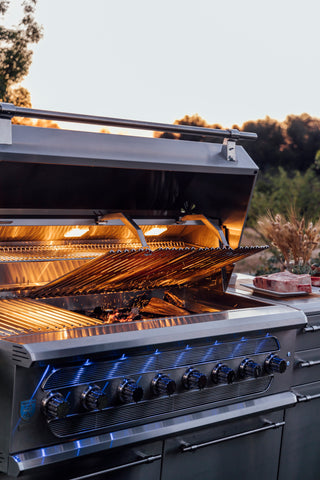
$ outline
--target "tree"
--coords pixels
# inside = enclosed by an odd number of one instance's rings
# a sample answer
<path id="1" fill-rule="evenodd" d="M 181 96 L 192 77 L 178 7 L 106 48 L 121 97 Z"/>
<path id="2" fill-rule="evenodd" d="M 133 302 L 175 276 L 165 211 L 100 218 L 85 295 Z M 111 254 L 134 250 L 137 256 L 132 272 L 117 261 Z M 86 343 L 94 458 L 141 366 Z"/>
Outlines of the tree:
<path id="1" fill-rule="evenodd" d="M 202 117 L 197 114 L 190 115 L 186 115 L 181 119 L 175 120 L 174 125 L 181 125 L 201 127 L 205 128 L 222 129 L 221 125 L 217 124 L 213 124 L 211 125 L 206 122 Z M 201 137 L 203 136 L 181 133 L 183 134 L 163 132 L 165 133 L 154 132 L 154 136 L 157 138 L 166 138 L 183 140 L 192 141 L 200 141 L 213 142 L 218 140 L 211 137 Z"/>
<path id="2" fill-rule="evenodd" d="M 285 145 L 283 149 L 283 154 L 284 162 L 288 170 L 295 170 L 306 171 L 314 162 L 315 155 L 318 149 L 320 149 L 320 119 L 312 117 L 305 113 L 298 116 L 296 115 L 288 115 L 283 123 L 286 135 L 285 136 Z"/>
<path id="3" fill-rule="evenodd" d="M 258 139 L 253 142 L 247 142 L 245 146 L 246 149 L 249 154 L 257 164 L 262 172 L 270 169 L 277 168 L 282 165 L 281 151 L 284 143 L 284 133 L 282 124 L 266 115 L 265 119 L 261 119 L 254 121 L 246 121 L 239 130 L 257 133 Z"/>
<path id="4" fill-rule="evenodd" d="M 38 43 L 42 36 L 42 27 L 36 22 L 34 17 L 37 0 L 23 0 L 21 6 L 23 11 L 22 18 L 18 26 L 10 28 L 0 25 L 0 100 L 13 103 L 20 106 L 29 107 L 31 106 L 30 94 L 25 88 L 17 86 L 25 77 L 28 73 L 32 60 L 33 51 L 29 48 L 30 44 Z M 0 14 L 3 18 L 8 10 L 10 4 L 10 0 L 0 0 Z"/>

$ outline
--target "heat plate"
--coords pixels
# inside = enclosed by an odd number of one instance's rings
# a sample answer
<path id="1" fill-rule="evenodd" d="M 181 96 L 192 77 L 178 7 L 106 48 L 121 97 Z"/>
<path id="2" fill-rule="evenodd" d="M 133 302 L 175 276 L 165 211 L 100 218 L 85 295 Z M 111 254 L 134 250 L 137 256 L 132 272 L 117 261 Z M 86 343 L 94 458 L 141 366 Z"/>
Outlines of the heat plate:
<path id="1" fill-rule="evenodd" d="M 32 298 L 75 295 L 95 293 L 101 293 L 105 291 L 116 291 L 146 289 L 174 286 L 190 285 L 199 280 L 208 277 L 224 267 L 263 250 L 268 247 L 239 247 L 235 249 L 227 248 L 202 248 L 190 247 L 158 248 L 152 251 L 151 249 L 111 250 L 48 284 L 30 291 L 29 296 Z"/>

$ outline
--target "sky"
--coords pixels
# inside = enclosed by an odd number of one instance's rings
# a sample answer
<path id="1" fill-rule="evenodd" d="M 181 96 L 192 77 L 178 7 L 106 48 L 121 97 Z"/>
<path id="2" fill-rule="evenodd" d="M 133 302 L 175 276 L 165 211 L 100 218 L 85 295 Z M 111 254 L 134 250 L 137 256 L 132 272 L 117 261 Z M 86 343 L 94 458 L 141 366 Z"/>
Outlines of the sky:
<path id="1" fill-rule="evenodd" d="M 225 128 L 267 116 L 283 121 L 287 114 L 300 114 L 304 112 L 320 117 L 320 0 L 227 0 L 161 0 L 38 0 L 35 19 L 43 25 L 43 39 L 33 47 L 33 61 L 28 75 L 22 84 L 30 91 L 33 108 L 169 123 L 184 116 L 197 113 L 209 123 L 219 123 Z M 20 1 L 12 0 L 10 14 L 6 22 L 6 27 L 21 17 Z"/>

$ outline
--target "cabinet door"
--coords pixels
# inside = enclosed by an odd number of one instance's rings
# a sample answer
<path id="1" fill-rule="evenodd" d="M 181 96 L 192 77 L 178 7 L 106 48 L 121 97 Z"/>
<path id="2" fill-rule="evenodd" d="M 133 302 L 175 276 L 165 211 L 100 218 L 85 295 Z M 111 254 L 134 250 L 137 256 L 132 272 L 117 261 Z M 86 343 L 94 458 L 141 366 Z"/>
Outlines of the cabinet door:
<path id="1" fill-rule="evenodd" d="M 319 414 L 320 410 L 320 381 L 316 383 L 295 388 L 301 395 L 300 399 L 311 399 L 297 404 L 294 408 L 287 410 L 285 414 L 286 424 L 284 430 L 282 447 L 281 452 L 279 480 L 319 480 L 320 476 L 320 418 Z"/>
<path id="2" fill-rule="evenodd" d="M 262 416 L 256 416 L 239 421 L 227 422 L 222 425 L 207 428 L 166 440 L 165 444 L 162 475 L 162 480 L 175 480 L 179 478 L 186 480 L 194 480 L 195 478 L 203 480 L 229 480 L 233 479 L 246 480 L 277 480 L 280 447 L 283 424 L 283 410 Z"/>
<path id="3" fill-rule="evenodd" d="M 157 441 L 146 444 L 139 444 L 115 449 L 111 449 L 78 457 L 75 459 L 64 461 L 56 464 L 48 465 L 38 468 L 23 475 L 23 479 L 28 480 L 131 480 L 140 480 L 145 479 L 160 480 L 163 441 Z M 14 477 L 3 475 L 0 472 L 0 480 L 14 480 Z"/>

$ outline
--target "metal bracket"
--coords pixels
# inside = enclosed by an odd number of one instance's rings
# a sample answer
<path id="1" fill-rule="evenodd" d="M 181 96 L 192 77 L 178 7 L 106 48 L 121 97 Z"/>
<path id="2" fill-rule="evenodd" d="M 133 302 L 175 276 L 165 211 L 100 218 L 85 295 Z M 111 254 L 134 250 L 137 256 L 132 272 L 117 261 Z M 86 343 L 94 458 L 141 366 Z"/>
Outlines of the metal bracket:
<path id="1" fill-rule="evenodd" d="M 208 218 L 204 215 L 200 214 L 193 214 L 189 215 L 186 215 L 180 219 L 182 222 L 189 221 L 200 221 L 216 234 L 218 236 L 219 240 L 225 248 L 231 248 L 227 241 L 223 231 L 221 227 L 218 225 L 214 223 Z"/>
<path id="2" fill-rule="evenodd" d="M 12 143 L 12 129 L 11 118 L 9 117 L 0 117 L 0 144 L 6 144 L 11 145 Z"/>
<path id="3" fill-rule="evenodd" d="M 16 108 L 14 104 L 1 102 L 0 105 L 0 144 L 12 144 L 12 126 L 11 119 L 14 115 Z"/>
<path id="4" fill-rule="evenodd" d="M 235 140 L 231 140 L 227 138 L 224 138 L 221 150 L 222 155 L 229 161 L 235 162 L 237 161 L 236 156 L 236 142 Z"/>
<path id="5" fill-rule="evenodd" d="M 137 236 L 143 248 L 149 248 L 144 235 L 142 231 L 139 226 L 135 223 L 133 219 L 122 213 L 111 213 L 105 215 L 101 217 L 98 217 L 97 224 L 105 224 L 110 220 L 121 220 L 125 226 L 127 226 L 130 230 L 132 232 Z"/>

